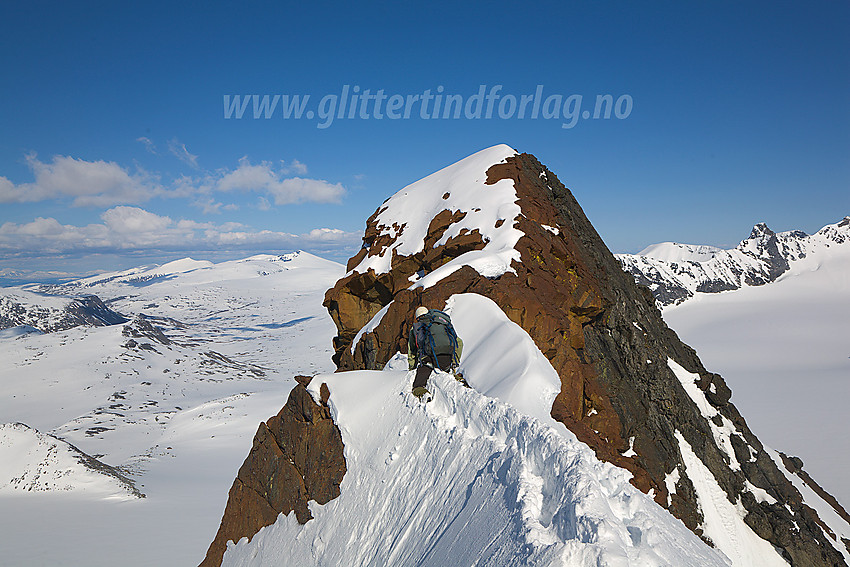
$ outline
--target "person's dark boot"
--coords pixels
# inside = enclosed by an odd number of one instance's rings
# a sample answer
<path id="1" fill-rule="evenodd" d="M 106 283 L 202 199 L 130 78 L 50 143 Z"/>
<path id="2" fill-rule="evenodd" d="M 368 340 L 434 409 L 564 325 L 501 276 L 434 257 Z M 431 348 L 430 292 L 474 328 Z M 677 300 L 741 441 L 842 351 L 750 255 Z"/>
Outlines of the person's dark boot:
<path id="1" fill-rule="evenodd" d="M 429 391 L 425 387 L 419 386 L 412 390 L 413 395 L 417 397 L 421 401 L 424 403 L 431 401 L 432 397 Z"/>

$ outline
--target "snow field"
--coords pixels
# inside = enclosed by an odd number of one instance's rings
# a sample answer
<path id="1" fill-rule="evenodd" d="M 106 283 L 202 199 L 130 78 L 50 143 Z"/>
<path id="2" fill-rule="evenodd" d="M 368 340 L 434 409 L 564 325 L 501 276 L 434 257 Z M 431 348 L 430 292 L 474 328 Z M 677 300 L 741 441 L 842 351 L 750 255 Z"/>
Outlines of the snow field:
<path id="1" fill-rule="evenodd" d="M 131 318 L 137 313 L 177 319 L 185 326 L 153 319 L 173 342 L 166 346 L 148 338 L 135 339 L 157 349 L 126 348 L 121 326 L 70 329 L 60 333 L 19 335 L 11 332 L 0 343 L 0 415 L 4 421 L 19 422 L 64 439 L 130 477 L 147 498 L 126 500 L 104 499 L 101 493 L 79 490 L 85 483 L 74 480 L 72 490 L 29 492 L 0 490 L 0 563 L 5 567 L 80 565 L 95 567 L 198 564 L 216 531 L 227 499 L 228 490 L 250 447 L 258 423 L 277 413 L 285 402 L 295 374 L 333 371 L 331 343 L 335 328 L 321 304 L 325 290 L 345 272 L 343 266 L 306 254 L 262 256 L 210 266 L 178 261 L 170 270 L 132 270 L 69 284 L 67 293 L 94 293 Z M 29 469 L 15 464 L 12 476 L 19 476 Z M 214 352 L 229 358 L 231 362 L 207 353 Z M 265 375 L 254 375 L 251 369 L 260 368 Z M 8 462 L 0 454 L 0 470 Z"/>

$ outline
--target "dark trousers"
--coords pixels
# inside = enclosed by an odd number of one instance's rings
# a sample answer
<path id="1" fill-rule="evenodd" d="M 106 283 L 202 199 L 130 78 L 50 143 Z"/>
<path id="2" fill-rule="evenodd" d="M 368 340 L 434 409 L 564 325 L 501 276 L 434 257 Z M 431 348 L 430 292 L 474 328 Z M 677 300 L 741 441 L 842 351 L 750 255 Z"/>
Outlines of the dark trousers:
<path id="1" fill-rule="evenodd" d="M 420 361 L 413 384 L 413 388 L 421 387 L 425 387 L 432 370 L 433 362 L 430 357 L 425 361 Z M 437 355 L 437 365 L 441 370 L 448 371 L 451 367 L 453 360 L 453 356 L 450 354 Z"/>

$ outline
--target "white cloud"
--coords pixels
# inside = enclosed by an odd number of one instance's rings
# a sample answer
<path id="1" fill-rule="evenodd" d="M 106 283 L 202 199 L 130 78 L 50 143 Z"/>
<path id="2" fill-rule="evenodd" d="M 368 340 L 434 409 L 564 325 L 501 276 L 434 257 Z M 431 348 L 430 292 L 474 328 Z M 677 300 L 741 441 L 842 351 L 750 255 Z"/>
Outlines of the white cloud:
<path id="1" fill-rule="evenodd" d="M 185 144 L 181 143 L 175 138 L 174 138 L 168 142 L 168 146 L 169 152 L 182 161 L 195 169 L 199 169 L 198 161 L 198 156 L 190 153 Z"/>
<path id="2" fill-rule="evenodd" d="M 273 197 L 275 204 L 281 205 L 306 202 L 329 203 L 340 203 L 346 189 L 339 183 L 333 184 L 324 180 L 296 177 L 284 178 L 285 169 L 274 171 L 271 163 L 264 161 L 257 165 L 252 165 L 246 156 L 239 160 L 239 166 L 236 170 L 223 174 L 214 184 L 215 190 L 224 192 L 237 191 L 256 191 L 265 193 Z M 295 164 L 301 165 L 296 159 Z"/>
<path id="3" fill-rule="evenodd" d="M 91 162 L 66 156 L 55 156 L 50 164 L 42 162 L 33 154 L 29 154 L 26 160 L 35 177 L 34 182 L 16 185 L 4 177 L 0 177 L 0 202 L 32 202 L 71 197 L 73 206 L 109 206 L 121 203 L 139 203 L 150 199 L 160 188 L 143 172 L 132 175 L 114 162 L 97 161 Z"/>
<path id="4" fill-rule="evenodd" d="M 348 233 L 339 229 L 321 228 L 317 229 L 313 229 L 304 236 L 313 241 L 320 241 L 333 242 L 348 239 L 350 233 Z"/>
<path id="5" fill-rule="evenodd" d="M 34 176 L 33 182 L 17 184 L 0 175 L 0 203 L 19 203 L 71 199 L 71 206 L 105 207 L 140 204 L 154 198 L 195 198 L 193 205 L 200 208 L 206 215 L 239 208 L 236 204 L 219 202 L 210 196 L 213 192 L 228 193 L 260 193 L 258 208 L 266 211 L 272 204 L 280 205 L 309 202 L 339 204 L 347 190 L 340 184 L 318 179 L 287 176 L 293 171 L 306 173 L 306 166 L 294 159 L 291 164 L 275 169 L 269 161 L 254 165 L 245 157 L 239 160 L 239 165 L 235 170 L 222 169 L 195 177 L 183 175 L 164 185 L 160 179 L 137 166 L 134 174 L 114 162 L 88 161 L 67 156 L 55 156 L 49 164 L 41 161 L 33 153 L 25 159 Z M 192 166 L 197 167 L 197 157 L 191 154 L 176 139 L 169 142 L 169 149 Z"/>
<path id="6" fill-rule="evenodd" d="M 166 216 L 160 216 L 142 209 L 136 207 L 118 206 L 104 212 L 101 217 L 104 221 L 107 228 L 112 231 L 119 234 L 134 234 L 150 232 L 160 232 L 165 230 L 174 224 L 171 218 Z"/>
<path id="7" fill-rule="evenodd" d="M 300 249 L 341 254 L 356 251 L 360 242 L 360 234 L 329 228 L 319 228 L 302 235 L 266 230 L 253 230 L 241 224 L 232 222 L 223 223 L 199 222 L 189 219 L 175 220 L 168 216 L 159 215 L 137 207 L 118 206 L 105 211 L 101 216 L 102 223 L 90 224 L 85 226 L 63 225 L 53 218 L 37 218 L 32 222 L 20 224 L 7 222 L 0 226 L 0 252 L 19 257 L 35 257 L 61 253 L 175 250 L 263 249 L 267 250 Z"/>

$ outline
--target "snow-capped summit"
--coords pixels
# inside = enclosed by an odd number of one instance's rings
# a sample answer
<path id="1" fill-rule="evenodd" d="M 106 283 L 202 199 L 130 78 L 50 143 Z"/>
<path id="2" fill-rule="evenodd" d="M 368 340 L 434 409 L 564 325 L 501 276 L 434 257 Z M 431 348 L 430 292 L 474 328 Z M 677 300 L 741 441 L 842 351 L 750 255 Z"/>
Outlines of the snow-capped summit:
<path id="1" fill-rule="evenodd" d="M 364 273 L 370 270 L 382 275 L 392 269 L 394 259 L 424 253 L 425 249 L 441 247 L 450 242 L 456 243 L 473 235 L 485 244 L 479 249 L 466 255 L 461 263 L 448 261 L 419 285 L 432 285 L 462 265 L 468 265 L 483 275 L 496 277 L 510 270 L 511 261 L 520 259 L 514 245 L 523 233 L 516 229 L 513 222 L 520 212 L 514 187 L 510 180 L 505 179 L 488 184 L 486 172 L 493 164 L 505 163 L 507 158 L 517 155 L 517 151 L 503 144 L 482 150 L 405 187 L 384 202 L 368 222 L 370 227 L 364 237 L 364 248 L 350 263 L 353 272 Z"/>
<path id="2" fill-rule="evenodd" d="M 678 304 L 698 293 L 711 293 L 738 289 L 744 286 L 760 286 L 774 281 L 794 268 L 794 263 L 812 255 L 825 257 L 845 253 L 835 248 L 850 240 L 850 216 L 841 221 L 824 227 L 813 235 L 797 230 L 775 233 L 764 223 L 756 224 L 748 237 L 733 249 L 724 250 L 702 245 L 681 245 L 666 243 L 650 246 L 636 255 L 626 254 L 616 255 L 624 269 L 633 275 L 637 282 L 648 287 L 662 306 Z"/>
<path id="3" fill-rule="evenodd" d="M 668 262 L 697 261 L 701 261 L 708 260 L 714 257 L 722 249 L 707 245 L 698 245 L 682 244 L 674 242 L 666 242 L 649 246 L 637 254 L 640 256 L 649 257 Z"/>

